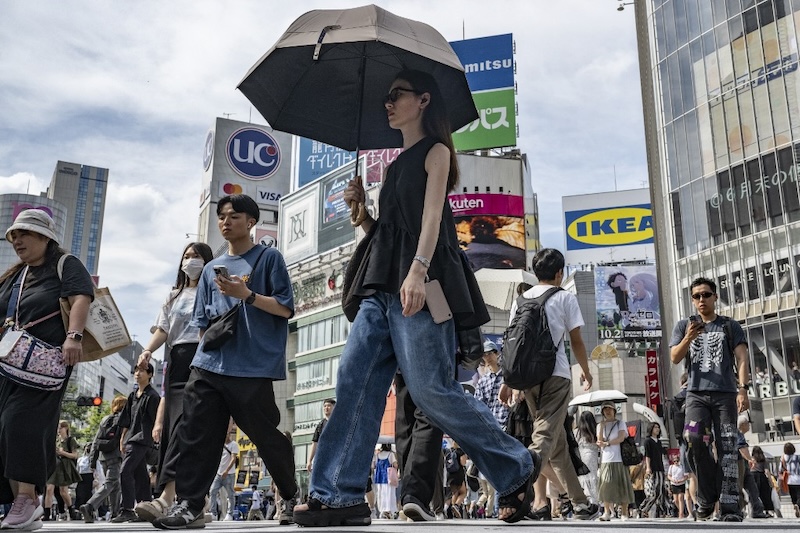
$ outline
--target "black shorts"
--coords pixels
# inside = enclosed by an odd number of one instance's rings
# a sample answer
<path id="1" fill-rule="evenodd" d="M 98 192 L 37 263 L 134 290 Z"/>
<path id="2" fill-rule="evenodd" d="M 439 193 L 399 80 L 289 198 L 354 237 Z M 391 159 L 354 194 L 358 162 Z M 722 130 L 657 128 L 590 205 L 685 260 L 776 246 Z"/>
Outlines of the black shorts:
<path id="1" fill-rule="evenodd" d="M 686 489 L 684 484 L 679 485 L 671 484 L 671 490 L 673 494 L 684 494 Z"/>

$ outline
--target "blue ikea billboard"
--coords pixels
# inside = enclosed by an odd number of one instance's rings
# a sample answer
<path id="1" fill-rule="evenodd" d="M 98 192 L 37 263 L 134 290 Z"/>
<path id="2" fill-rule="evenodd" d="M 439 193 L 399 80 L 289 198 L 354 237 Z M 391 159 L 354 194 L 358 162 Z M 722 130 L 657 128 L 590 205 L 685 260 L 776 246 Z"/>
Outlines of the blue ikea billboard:
<path id="1" fill-rule="evenodd" d="M 512 34 L 501 35 L 449 42 L 464 67 L 469 87 L 472 92 L 504 88 L 514 87 L 514 74 L 513 41 Z"/>

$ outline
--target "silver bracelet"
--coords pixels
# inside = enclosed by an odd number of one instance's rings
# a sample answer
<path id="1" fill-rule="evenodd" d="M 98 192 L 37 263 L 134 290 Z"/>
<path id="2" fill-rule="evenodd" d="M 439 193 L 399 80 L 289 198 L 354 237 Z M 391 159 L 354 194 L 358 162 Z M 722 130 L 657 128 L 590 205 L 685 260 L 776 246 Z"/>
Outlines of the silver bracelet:
<path id="1" fill-rule="evenodd" d="M 416 255 L 413 259 L 419 262 L 424 266 L 427 268 L 430 268 L 430 261 L 425 257 L 420 255 Z"/>

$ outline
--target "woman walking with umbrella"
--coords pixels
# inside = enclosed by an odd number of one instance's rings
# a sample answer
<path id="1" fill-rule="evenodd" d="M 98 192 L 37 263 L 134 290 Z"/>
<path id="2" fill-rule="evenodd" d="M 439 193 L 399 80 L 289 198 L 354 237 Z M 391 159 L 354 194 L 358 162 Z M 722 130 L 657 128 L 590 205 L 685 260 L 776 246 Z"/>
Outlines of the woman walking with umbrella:
<path id="1" fill-rule="evenodd" d="M 378 436 L 385 395 L 399 366 L 412 397 L 436 425 L 458 441 L 500 494 L 501 519 L 516 523 L 530 511 L 531 487 L 540 465 L 519 442 L 502 432 L 487 407 L 465 393 L 454 377 L 455 328 L 453 319 L 437 324 L 425 306 L 427 277 L 439 281 L 452 310 L 473 310 L 458 249 L 453 218 L 446 196 L 457 184 L 458 170 L 443 98 L 432 75 L 417 71 L 403 71 L 396 76 L 384 101 L 389 125 L 402 133 L 404 151 L 387 170 L 379 202 L 381 216 L 377 221 L 369 217 L 363 222 L 370 235 L 370 245 L 353 282 L 354 292 L 363 298 L 340 362 L 337 386 L 337 409 L 333 412 L 317 449 L 316 466 L 312 473 L 309 503 L 295 507 L 294 522 L 306 526 L 369 525 L 369 509 L 364 501 L 364 480 L 368 475 L 372 448 Z M 346 202 L 363 202 L 364 188 L 354 179 L 345 192 Z M 428 503 L 405 500 L 402 506 L 419 506 Z"/>

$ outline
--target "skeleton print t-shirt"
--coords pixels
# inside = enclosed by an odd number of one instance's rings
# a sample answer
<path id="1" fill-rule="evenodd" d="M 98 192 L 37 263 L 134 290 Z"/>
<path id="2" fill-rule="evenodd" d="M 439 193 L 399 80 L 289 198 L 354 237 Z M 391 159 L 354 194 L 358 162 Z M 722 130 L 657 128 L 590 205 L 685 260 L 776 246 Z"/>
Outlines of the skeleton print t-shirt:
<path id="1" fill-rule="evenodd" d="M 739 323 L 734 320 L 730 320 L 730 331 L 733 337 L 730 342 L 726 340 L 722 317 L 718 316 L 713 322 L 706 323 L 704 332 L 699 335 L 691 344 L 687 355 L 688 365 L 688 391 L 695 392 L 707 391 L 712 392 L 737 392 L 737 384 L 735 374 L 735 357 L 731 351 L 733 347 L 746 343 L 745 335 Z M 674 329 L 670 341 L 670 347 L 677 345 L 683 340 L 686 332 L 688 319 L 678 321 Z"/>

